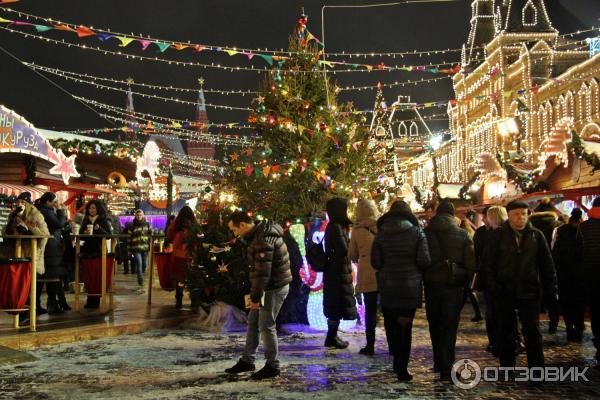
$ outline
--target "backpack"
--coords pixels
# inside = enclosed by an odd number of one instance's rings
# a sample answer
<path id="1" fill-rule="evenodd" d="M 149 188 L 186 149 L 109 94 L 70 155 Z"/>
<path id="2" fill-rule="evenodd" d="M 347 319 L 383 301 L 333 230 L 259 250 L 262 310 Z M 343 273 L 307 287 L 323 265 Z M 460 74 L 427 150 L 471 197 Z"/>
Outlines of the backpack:
<path id="1" fill-rule="evenodd" d="M 323 273 L 328 263 L 328 259 L 322 244 L 324 237 L 319 243 L 315 243 L 310 239 L 306 245 L 306 259 L 314 271 Z"/>
<path id="2" fill-rule="evenodd" d="M 432 231 L 436 238 L 442 254 L 442 260 L 441 260 L 430 268 L 425 275 L 425 280 L 431 284 L 456 287 L 466 287 L 468 278 L 468 271 L 464 266 L 448 258 L 446 249 L 439 237 L 438 232 Z"/>

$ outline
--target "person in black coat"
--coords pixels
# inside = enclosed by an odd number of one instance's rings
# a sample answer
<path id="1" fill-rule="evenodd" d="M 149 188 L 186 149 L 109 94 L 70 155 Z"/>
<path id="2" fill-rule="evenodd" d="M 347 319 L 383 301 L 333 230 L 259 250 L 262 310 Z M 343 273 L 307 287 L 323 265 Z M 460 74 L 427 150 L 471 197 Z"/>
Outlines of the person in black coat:
<path id="1" fill-rule="evenodd" d="M 475 269 L 475 259 L 473 243 L 466 231 L 456 225 L 454 205 L 448 200 L 444 198 L 439 205 L 435 215 L 431 220 L 425 230 L 431 258 L 431 266 L 426 272 L 424 277 L 426 300 L 426 310 L 433 350 L 434 366 L 434 371 L 440 373 L 441 380 L 449 380 L 455 359 L 455 350 L 457 333 L 460 319 L 460 314 L 464 301 L 465 290 Z"/>
<path id="2" fill-rule="evenodd" d="M 578 235 L 582 248 L 582 271 L 585 282 L 587 299 L 589 303 L 590 309 L 591 325 L 593 337 L 593 343 L 597 351 L 595 357 L 600 364 L 600 262 L 600 195 L 593 200 L 592 207 L 587 213 L 589 219 L 581 223 L 579 227 Z"/>
<path id="3" fill-rule="evenodd" d="M 550 250 L 542 232 L 532 226 L 528 221 L 528 205 L 521 201 L 512 201 L 506 207 L 508 214 L 508 220 L 501 228 L 494 231 L 484 255 L 483 268 L 486 281 L 486 290 L 490 290 L 494 300 L 498 335 L 497 340 L 501 367 L 515 367 L 516 362 L 515 345 L 515 321 L 514 314 L 516 309 L 522 328 L 529 367 L 544 367 L 544 358 L 542 340 L 539 325 L 539 312 L 542 290 L 547 304 L 557 303 L 556 272 Z"/>
<path id="4" fill-rule="evenodd" d="M 529 218 L 529 222 L 543 233 L 549 247 L 551 246 L 555 229 L 563 224 L 559 218 L 561 214 L 549 197 L 545 197 L 538 204 Z M 542 309 L 547 309 L 549 320 L 549 324 L 548 333 L 556 333 L 560 316 L 560 312 L 558 308 L 558 303 L 554 304 L 548 304 L 542 303 Z"/>
<path id="5" fill-rule="evenodd" d="M 53 238 L 49 239 L 46 244 L 44 256 L 45 272 L 43 277 L 51 279 L 61 279 L 57 282 L 47 282 L 47 291 L 48 295 L 47 308 L 49 314 L 58 314 L 71 309 L 67 303 L 64 292 L 62 280 L 69 272 L 63 260 L 64 246 L 62 232 L 67 221 L 64 208 L 60 207 L 56 196 L 53 192 L 45 192 L 37 202 L 37 207 L 43 216 L 50 234 Z M 41 292 L 43 283 L 37 288 Z"/>
<path id="6" fill-rule="evenodd" d="M 277 316 L 289 292 L 289 285 L 292 281 L 292 275 L 290 269 L 290 259 L 287 247 L 283 238 L 284 233 L 282 228 L 271 221 L 266 220 L 255 223 L 249 215 L 240 210 L 231 214 L 228 219 L 227 226 L 232 232 L 247 244 L 247 258 L 250 268 L 250 299 L 248 319 L 248 327 L 246 335 L 246 345 L 242 356 L 236 365 L 224 371 L 228 373 L 239 373 L 254 370 L 256 353 L 261 337 L 265 353 L 266 365 L 259 371 L 253 374 L 251 378 L 259 380 L 274 377 L 280 374 L 276 325 Z"/>
<path id="7" fill-rule="evenodd" d="M 325 231 L 325 253 L 328 260 L 327 265 L 323 273 L 323 306 L 324 314 L 328 321 L 328 330 L 324 346 L 342 349 L 348 347 L 348 342 L 341 340 L 338 336 L 338 331 L 340 320 L 354 320 L 358 318 L 352 275 L 352 266 L 348 254 L 350 220 L 347 215 L 347 200 L 340 198 L 332 198 L 326 202 L 326 209 L 329 221 Z"/>
<path id="8" fill-rule="evenodd" d="M 101 201 L 93 199 L 86 204 L 84 217 L 78 234 L 90 234 L 90 225 L 92 235 L 110 235 L 112 230 L 111 224 L 107 217 L 106 209 Z M 86 237 L 80 249 L 80 258 L 97 258 L 102 256 L 102 238 L 98 237 Z M 99 308 L 100 296 L 92 296 L 88 295 L 85 308 Z"/>
<path id="9" fill-rule="evenodd" d="M 582 210 L 578 208 L 574 208 L 568 223 L 559 227 L 556 233 L 556 237 L 552 251 L 557 270 L 558 282 L 559 302 L 563 311 L 567 334 L 567 340 L 570 342 L 581 342 L 584 329 L 585 288 L 581 264 L 581 245 L 577 238 L 578 227 L 582 221 Z"/>
<path id="10" fill-rule="evenodd" d="M 399 381 L 410 381 L 412 378 L 407 369 L 411 351 L 412 333 L 412 324 L 417 307 L 421 307 L 422 299 L 422 274 L 431 263 L 426 236 L 408 205 L 402 201 L 396 201 L 391 207 L 389 212 L 380 217 L 377 223 L 377 232 L 372 246 L 371 257 L 371 264 L 377 272 L 377 282 L 380 295 L 385 327 L 390 351 L 393 355 L 393 367 Z"/>

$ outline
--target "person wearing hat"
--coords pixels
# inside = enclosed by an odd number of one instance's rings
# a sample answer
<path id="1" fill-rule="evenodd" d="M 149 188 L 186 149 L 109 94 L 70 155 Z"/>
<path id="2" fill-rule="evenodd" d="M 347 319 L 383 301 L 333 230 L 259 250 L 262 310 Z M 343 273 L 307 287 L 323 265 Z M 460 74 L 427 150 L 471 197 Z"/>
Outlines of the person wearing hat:
<path id="1" fill-rule="evenodd" d="M 583 278 L 586 284 L 587 299 L 590 307 L 591 325 L 593 337 L 593 343 L 597 351 L 595 357 L 600 366 L 600 264 L 600 195 L 593 200 L 592 207 L 587 213 L 588 219 L 580 224 L 579 228 L 578 237 L 581 242 L 582 250 L 582 268 Z"/>
<path id="2" fill-rule="evenodd" d="M 323 274 L 323 311 L 328 320 L 328 330 L 324 346 L 342 349 L 347 348 L 349 344 L 338 337 L 338 331 L 340 320 L 354 320 L 358 318 L 353 282 L 351 261 L 348 255 L 349 241 L 349 230 L 352 223 L 348 217 L 347 212 L 348 204 L 346 199 L 340 198 L 332 198 L 326 202 L 326 210 L 329 221 L 325 233 L 325 251 L 328 261 L 327 266 Z"/>
<path id="3" fill-rule="evenodd" d="M 17 198 L 14 209 L 9 215 L 8 220 L 3 233 L 5 235 L 30 235 L 49 236 L 49 232 L 43 215 L 31 203 L 31 193 L 27 192 L 22 192 Z M 43 275 L 45 271 L 45 266 L 44 261 L 47 238 L 37 239 L 36 275 Z M 30 240 L 22 240 L 22 257 L 31 258 L 32 254 L 31 244 Z M 9 253 L 2 256 L 10 258 L 14 257 L 14 248 L 16 243 L 15 239 L 8 239 L 6 249 Z M 38 290 L 36 300 L 37 314 L 43 314 L 48 311 L 42 308 L 40 302 L 41 290 Z M 21 313 L 21 324 L 26 324 L 26 317 L 25 313 Z"/>
<path id="4" fill-rule="evenodd" d="M 455 350 L 457 333 L 460 319 L 460 313 L 464 303 L 465 290 L 475 269 L 475 257 L 473 243 L 467 232 L 455 223 L 455 207 L 449 199 L 443 199 L 436 210 L 436 214 L 430 221 L 425 231 L 431 257 L 431 265 L 424 273 L 426 305 L 426 311 L 433 351 L 434 371 L 440 373 L 440 380 L 450 380 L 452 368 L 455 360 Z"/>
<path id="5" fill-rule="evenodd" d="M 553 247 L 552 251 L 557 270 L 559 300 L 563 313 L 567 334 L 567 340 L 570 342 L 581 342 L 584 329 L 585 288 L 581 266 L 581 244 L 577 239 L 578 228 L 582 220 L 582 210 L 579 208 L 574 208 L 571 213 L 568 223 L 557 228 Z"/>
<path id="6" fill-rule="evenodd" d="M 515 310 L 521 323 L 529 367 L 544 367 L 544 358 L 541 334 L 539 324 L 539 313 L 542 297 L 540 293 L 544 294 L 546 304 L 556 303 L 557 297 L 556 270 L 548 244 L 542 232 L 531 225 L 528 220 L 528 205 L 522 201 L 516 200 L 507 204 L 508 219 L 501 228 L 494 231 L 484 255 L 483 267 L 486 289 L 490 290 L 495 306 L 494 311 L 496 315 L 498 352 L 501 367 L 516 367 Z"/>

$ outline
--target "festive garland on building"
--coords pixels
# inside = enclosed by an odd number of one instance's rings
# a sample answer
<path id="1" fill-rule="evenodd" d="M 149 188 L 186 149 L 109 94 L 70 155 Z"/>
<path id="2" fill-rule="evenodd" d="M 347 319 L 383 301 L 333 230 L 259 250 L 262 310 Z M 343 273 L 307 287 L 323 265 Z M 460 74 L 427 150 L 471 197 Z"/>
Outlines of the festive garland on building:
<path id="1" fill-rule="evenodd" d="M 102 143 L 96 140 L 92 140 L 88 141 L 75 139 L 74 140 L 56 139 L 48 140 L 54 148 L 60 149 L 67 153 L 105 154 L 105 155 L 122 159 L 125 158 L 136 159 L 141 156 L 140 150 L 128 144 L 115 142 L 111 143 Z"/>
<path id="2" fill-rule="evenodd" d="M 568 149 L 573 151 L 575 155 L 578 159 L 582 159 L 586 161 L 592 168 L 592 174 L 600 169 L 600 159 L 597 154 L 593 153 L 587 153 L 584 146 L 581 138 L 576 132 L 572 132 L 572 140 L 567 146 Z"/>
<path id="3" fill-rule="evenodd" d="M 0 194 L 0 206 L 11 208 L 14 203 L 16 202 L 17 198 L 16 196 L 8 195 L 4 194 Z"/>
<path id="4" fill-rule="evenodd" d="M 476 196 L 472 193 L 471 188 L 471 187 L 477 180 L 481 174 L 481 172 L 476 172 L 469 180 L 468 182 L 463 185 L 459 191 L 459 198 L 463 200 L 472 201 L 476 200 Z"/>
<path id="5" fill-rule="evenodd" d="M 530 193 L 547 190 L 549 189 L 548 183 L 538 180 L 539 176 L 536 172 L 531 172 L 524 175 L 519 173 L 511 164 L 503 160 L 503 159 L 498 152 L 496 156 L 498 162 L 502 168 L 506 171 L 507 179 L 513 182 L 521 189 L 523 193 Z"/>

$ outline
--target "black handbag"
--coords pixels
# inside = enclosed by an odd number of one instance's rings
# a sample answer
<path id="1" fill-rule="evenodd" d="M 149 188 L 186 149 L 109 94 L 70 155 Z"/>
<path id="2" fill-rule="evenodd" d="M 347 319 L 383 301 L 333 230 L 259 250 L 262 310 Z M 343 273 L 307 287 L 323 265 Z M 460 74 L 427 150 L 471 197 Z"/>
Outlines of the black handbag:
<path id="1" fill-rule="evenodd" d="M 433 230 L 433 234 L 436 236 L 442 255 L 442 260 L 435 265 L 430 272 L 429 280 L 439 284 L 448 284 L 452 286 L 465 286 L 466 288 L 468 277 L 468 272 L 466 268 L 460 264 L 448 258 L 446 250 L 437 232 Z"/>
<path id="2" fill-rule="evenodd" d="M 322 245 L 323 239 L 319 243 L 315 243 L 310 240 L 306 245 L 306 258 L 312 269 L 317 272 L 324 272 L 325 269 L 328 263 L 328 259 Z"/>

